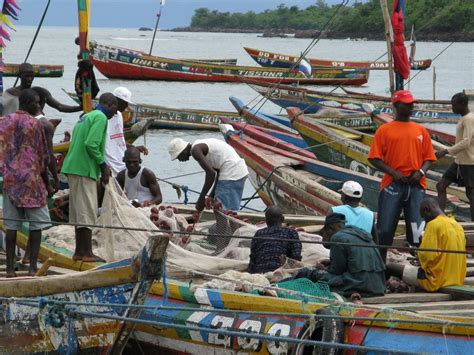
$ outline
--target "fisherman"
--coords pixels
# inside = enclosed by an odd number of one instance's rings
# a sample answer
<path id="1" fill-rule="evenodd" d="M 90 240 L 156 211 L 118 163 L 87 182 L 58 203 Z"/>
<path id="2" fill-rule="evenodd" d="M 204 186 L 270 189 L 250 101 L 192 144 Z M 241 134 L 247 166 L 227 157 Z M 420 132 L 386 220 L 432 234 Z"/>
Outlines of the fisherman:
<path id="1" fill-rule="evenodd" d="M 441 180 L 437 183 L 438 199 L 440 207 L 444 211 L 447 199 L 446 190 L 451 183 L 455 183 L 459 186 L 465 186 L 466 195 L 470 203 L 471 220 L 474 221 L 474 113 L 471 113 L 468 106 L 468 96 L 461 92 L 454 95 L 451 100 L 452 108 L 454 113 L 462 115 L 457 124 L 455 145 L 446 149 L 436 152 L 438 160 L 448 154 L 455 156 L 455 160 L 442 176 Z"/>
<path id="2" fill-rule="evenodd" d="M 37 262 L 41 240 L 41 233 L 42 229 L 50 226 L 50 218 L 46 199 L 54 192 L 47 175 L 47 167 L 49 158 L 48 149 L 43 128 L 40 122 L 34 118 L 39 109 L 39 96 L 33 89 L 24 89 L 19 95 L 19 110 L 10 114 L 0 121 L 0 150 L 3 154 L 3 214 L 6 231 L 6 252 L 7 260 L 6 277 L 16 277 L 14 268 L 17 231 L 21 229 L 22 223 L 21 218 L 29 221 L 29 234 L 28 243 L 30 247 L 30 256 L 29 275 L 34 276 L 37 271 Z"/>
<path id="3" fill-rule="evenodd" d="M 353 226 L 345 225 L 346 220 L 344 215 L 339 213 L 332 213 L 326 217 L 323 229 L 319 233 L 322 237 L 324 242 L 329 242 L 334 244 L 324 244 L 325 247 L 330 249 L 330 258 L 328 266 L 318 265 L 318 267 L 311 269 L 307 268 L 301 269 L 293 279 L 302 278 L 308 278 L 314 282 L 321 281 L 328 282 L 331 291 L 336 292 L 346 297 L 356 293 L 366 297 L 383 295 L 386 289 L 385 282 L 385 266 L 379 251 L 370 234 L 360 228 Z"/>
<path id="4" fill-rule="evenodd" d="M 418 286 L 429 292 L 433 292 L 443 287 L 463 285 L 466 273 L 466 254 L 444 252 L 428 251 L 419 250 L 417 254 L 420 265 L 420 267 L 390 263 L 387 266 L 388 272 L 402 279 L 407 283 L 414 286 Z M 466 252 L 466 241 L 464 231 L 461 225 L 452 218 L 446 216 L 440 207 L 436 199 L 428 197 L 421 202 L 420 212 L 427 224 L 424 232 L 420 249 L 431 249 L 448 250 Z"/>
<path id="5" fill-rule="evenodd" d="M 35 76 L 34 67 L 28 63 L 22 63 L 19 67 L 20 86 L 10 88 L 4 92 L 2 97 L 3 111 L 4 116 L 9 114 L 18 110 L 19 102 L 19 95 L 23 90 L 31 88 Z M 46 93 L 46 104 L 61 112 L 77 112 L 82 111 L 82 106 L 71 106 L 62 104 L 55 99 L 53 97 L 49 91 L 43 88 Z"/>
<path id="6" fill-rule="evenodd" d="M 375 221 L 375 213 L 368 209 L 359 205 L 363 194 L 363 188 L 358 182 L 349 180 L 344 183 L 341 190 L 341 200 L 343 205 L 333 207 L 330 209 L 328 214 L 335 213 L 340 213 L 346 216 L 346 225 L 350 225 L 358 227 L 364 230 L 372 235 L 373 239 L 376 243 L 378 242 Z"/>
<path id="7" fill-rule="evenodd" d="M 419 212 L 419 206 L 425 195 L 426 183 L 425 175 L 436 157 L 434 153 L 430 136 L 426 128 L 409 120 L 412 113 L 415 100 L 410 91 L 402 90 L 394 92 L 392 99 L 395 110 L 395 120 L 385 124 L 377 129 L 368 156 L 370 163 L 385 174 L 381 182 L 381 190 L 378 203 L 377 232 L 380 245 L 391 246 L 402 209 L 403 210 L 406 223 L 406 237 L 409 244 L 414 245 L 419 245 L 423 229 L 425 224 Z M 381 253 L 384 261 L 386 257 L 386 249 L 382 249 Z"/>
<path id="8" fill-rule="evenodd" d="M 214 213 L 216 220 L 216 224 L 210 229 L 213 231 L 207 241 L 216 244 L 216 249 L 214 255 L 218 254 L 229 244 L 230 238 L 219 238 L 218 235 L 229 235 L 233 233 L 233 228 L 228 217 L 219 212 L 221 206 L 224 211 L 230 210 L 234 212 L 239 210 L 246 178 L 248 174 L 247 166 L 244 161 L 231 146 L 220 140 L 213 138 L 198 140 L 192 144 L 180 138 L 175 138 L 168 144 L 168 150 L 172 160 L 178 159 L 180 162 L 188 161 L 191 156 L 198 162 L 205 172 L 205 181 L 195 206 L 196 210 L 193 214 L 193 220 L 198 221 L 201 213 L 205 207 L 210 208 L 214 207 Z"/>
<path id="9" fill-rule="evenodd" d="M 213 138 L 198 140 L 192 144 L 180 138 L 175 138 L 168 144 L 168 150 L 172 160 L 177 159 L 182 162 L 188 161 L 191 156 L 196 160 L 206 173 L 205 181 L 196 204 L 196 209 L 199 213 L 204 209 L 206 202 L 206 195 L 209 193 L 210 198 L 220 202 L 224 210 L 239 211 L 243 191 L 248 172 L 245 162 L 236 152 L 231 146 L 220 140 Z M 207 206 L 213 203 L 209 200 L 207 200 Z"/>
<path id="10" fill-rule="evenodd" d="M 110 168 L 114 177 L 126 168 L 123 158 L 128 145 L 125 141 L 123 127 L 123 117 L 122 113 L 126 110 L 129 104 L 133 104 L 131 91 L 124 87 L 118 87 L 112 92 L 117 99 L 118 103 L 118 109 L 116 114 L 109 120 L 107 130 L 107 140 L 105 150 L 105 161 Z M 148 156 L 148 149 L 144 146 L 137 146 L 140 152 L 141 152 Z"/>
<path id="11" fill-rule="evenodd" d="M 78 225 L 75 230 L 76 245 L 73 260 L 81 260 L 86 262 L 104 261 L 92 252 L 92 231 L 90 225 L 95 225 L 98 209 L 97 182 L 100 174 L 100 180 L 103 185 L 107 184 L 111 173 L 104 159 L 104 154 L 108 120 L 115 115 L 118 105 L 116 97 L 111 93 L 105 93 L 101 95 L 96 109 L 82 116 L 75 126 L 72 135 L 71 145 L 62 167 L 62 173 L 67 174 L 70 187 L 69 222 Z"/>
<path id="12" fill-rule="evenodd" d="M 117 176 L 117 180 L 129 199 L 135 207 L 141 207 L 160 204 L 162 201 L 162 196 L 159 184 L 155 175 L 151 170 L 141 166 L 142 161 L 140 157 L 140 150 L 136 147 L 131 146 L 126 149 L 123 160 L 127 169 L 122 170 Z"/>
<path id="13" fill-rule="evenodd" d="M 281 256 L 296 260 L 301 261 L 302 257 L 301 253 L 302 247 L 298 234 L 294 229 L 283 227 L 284 217 L 281 209 L 276 206 L 271 206 L 265 211 L 265 216 L 267 227 L 259 230 L 255 233 L 254 237 L 251 242 L 250 253 L 250 259 L 248 269 L 248 273 L 264 273 L 273 271 L 281 266 Z"/>

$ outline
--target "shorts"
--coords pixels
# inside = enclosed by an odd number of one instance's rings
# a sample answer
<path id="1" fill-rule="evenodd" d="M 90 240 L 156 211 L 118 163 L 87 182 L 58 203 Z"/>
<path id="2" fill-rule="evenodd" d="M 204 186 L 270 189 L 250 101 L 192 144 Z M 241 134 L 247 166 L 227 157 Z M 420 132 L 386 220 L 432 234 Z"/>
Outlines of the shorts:
<path id="1" fill-rule="evenodd" d="M 404 268 L 403 273 L 402 280 L 408 284 L 412 286 L 420 286 L 418 280 L 426 279 L 426 275 L 424 270 L 422 268 L 413 266 L 411 265 L 406 265 Z"/>
<path id="2" fill-rule="evenodd" d="M 474 165 L 460 165 L 456 163 L 452 163 L 443 175 L 443 179 L 444 178 L 462 187 L 463 186 L 467 187 L 472 188 L 474 187 Z"/>
<path id="3" fill-rule="evenodd" d="M 7 220 L 10 219 L 24 219 L 29 221 L 29 230 L 35 231 L 44 229 L 51 226 L 51 221 L 49 212 L 47 204 L 43 207 L 33 208 L 17 207 L 13 205 L 9 198 L 4 193 L 3 198 L 3 211 L 4 225 L 7 230 L 13 230 L 17 231 L 22 229 L 22 221 Z"/>
<path id="4" fill-rule="evenodd" d="M 235 212 L 239 210 L 246 179 L 246 177 L 238 180 L 218 180 L 215 191 L 215 199 L 221 203 L 224 210 L 231 210 Z"/>
<path id="5" fill-rule="evenodd" d="M 70 189 L 69 202 L 69 223 L 83 225 L 95 225 L 97 217 L 98 207 L 97 182 L 91 178 L 70 174 L 67 175 Z M 84 228 L 91 228 L 89 227 L 81 227 Z"/>

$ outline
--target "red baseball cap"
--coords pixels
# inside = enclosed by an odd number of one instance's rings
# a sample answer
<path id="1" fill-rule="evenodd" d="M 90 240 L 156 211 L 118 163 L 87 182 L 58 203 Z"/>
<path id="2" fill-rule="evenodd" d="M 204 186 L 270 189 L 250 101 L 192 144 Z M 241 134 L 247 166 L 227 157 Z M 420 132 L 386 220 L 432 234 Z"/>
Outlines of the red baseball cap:
<path id="1" fill-rule="evenodd" d="M 401 90 L 394 92 L 391 99 L 393 104 L 399 102 L 410 104 L 416 102 L 416 100 L 410 91 L 406 90 Z"/>

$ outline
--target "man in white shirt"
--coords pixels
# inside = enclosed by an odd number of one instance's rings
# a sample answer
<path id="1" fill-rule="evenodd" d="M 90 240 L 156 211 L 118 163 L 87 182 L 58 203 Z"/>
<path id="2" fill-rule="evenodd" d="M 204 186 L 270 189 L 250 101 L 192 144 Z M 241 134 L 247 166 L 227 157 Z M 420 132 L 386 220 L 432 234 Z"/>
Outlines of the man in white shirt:
<path id="1" fill-rule="evenodd" d="M 124 87 L 118 87 L 113 91 L 113 95 L 118 99 L 118 108 L 117 112 L 108 122 L 106 143 L 105 150 L 105 161 L 112 171 L 112 176 L 116 177 L 118 173 L 126 168 L 125 164 L 123 160 L 125 151 L 127 148 L 127 143 L 125 142 L 123 128 L 123 118 L 122 113 L 125 111 L 129 104 L 133 104 L 131 91 Z M 137 146 L 136 148 L 143 154 L 148 155 L 148 149 L 144 146 Z"/>

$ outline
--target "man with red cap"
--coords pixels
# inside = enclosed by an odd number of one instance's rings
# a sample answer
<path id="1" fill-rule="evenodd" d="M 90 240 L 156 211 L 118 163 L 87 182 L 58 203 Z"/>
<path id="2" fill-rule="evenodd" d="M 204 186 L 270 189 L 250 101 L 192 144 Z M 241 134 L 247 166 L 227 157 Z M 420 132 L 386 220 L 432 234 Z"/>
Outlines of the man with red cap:
<path id="1" fill-rule="evenodd" d="M 394 121 L 383 125 L 377 130 L 369 152 L 368 159 L 373 166 L 385 174 L 381 182 L 381 190 L 378 203 L 378 214 L 377 231 L 380 245 L 391 245 L 400 216 L 403 209 L 406 224 L 406 239 L 412 245 L 419 245 L 425 223 L 420 213 L 420 205 L 425 195 L 426 183 L 425 175 L 432 163 L 436 158 L 429 133 L 424 127 L 409 120 L 412 113 L 415 100 L 411 92 L 405 90 L 395 91 L 392 97 L 395 115 Z M 380 252 L 385 260 L 386 249 Z"/>

